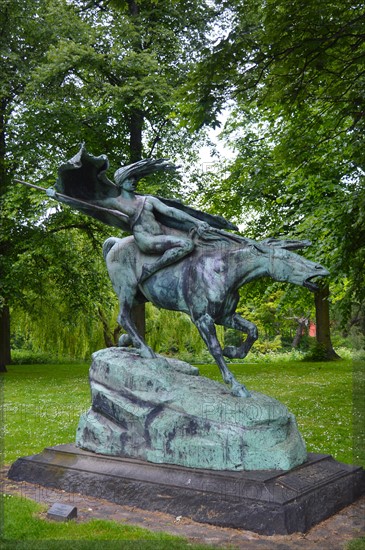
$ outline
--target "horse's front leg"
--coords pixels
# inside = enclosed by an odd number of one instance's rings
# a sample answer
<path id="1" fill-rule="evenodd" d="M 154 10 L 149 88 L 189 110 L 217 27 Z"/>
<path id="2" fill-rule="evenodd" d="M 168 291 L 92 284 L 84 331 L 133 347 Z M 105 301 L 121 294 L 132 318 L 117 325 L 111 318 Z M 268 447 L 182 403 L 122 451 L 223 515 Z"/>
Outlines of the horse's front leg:
<path id="1" fill-rule="evenodd" d="M 224 348 L 223 353 L 226 357 L 233 358 L 245 358 L 254 343 L 258 337 L 258 333 L 256 325 L 246 320 L 236 313 L 226 315 L 217 320 L 217 323 L 226 327 L 235 329 L 248 335 L 247 338 L 240 347 L 228 346 Z"/>
<path id="2" fill-rule="evenodd" d="M 221 372 L 223 379 L 226 384 L 230 384 L 232 389 L 231 393 L 236 396 L 241 397 L 251 397 L 250 393 L 244 385 L 238 383 L 231 371 L 228 368 L 223 357 L 222 350 L 217 337 L 214 321 L 208 313 L 197 319 L 192 319 L 198 329 L 201 336 L 207 346 L 209 351 L 215 360 Z"/>

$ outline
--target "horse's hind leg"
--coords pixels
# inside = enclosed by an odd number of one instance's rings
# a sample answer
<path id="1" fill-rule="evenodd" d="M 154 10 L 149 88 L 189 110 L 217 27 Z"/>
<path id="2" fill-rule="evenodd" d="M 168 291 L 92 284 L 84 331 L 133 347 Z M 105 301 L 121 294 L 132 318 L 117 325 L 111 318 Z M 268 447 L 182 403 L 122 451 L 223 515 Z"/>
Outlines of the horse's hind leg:
<path id="1" fill-rule="evenodd" d="M 108 271 L 114 290 L 118 296 L 120 307 L 118 319 L 118 323 L 126 330 L 127 335 L 122 335 L 119 342 L 122 347 L 131 344 L 140 350 L 141 355 L 147 358 L 156 357 L 153 351 L 147 345 L 143 338 L 138 332 L 136 325 L 132 317 L 132 308 L 135 303 L 137 292 L 137 279 L 135 272 L 136 255 L 138 251 L 134 243 L 133 237 L 127 237 L 121 240 L 112 238 L 107 240 L 104 244 L 103 248 Z"/>
<path id="2" fill-rule="evenodd" d="M 131 312 L 133 303 L 133 301 L 130 302 L 125 299 L 120 305 L 120 312 L 118 318 L 118 322 L 127 332 L 133 345 L 140 350 L 141 356 L 145 358 L 154 358 L 157 356 L 150 347 L 146 343 L 140 334 L 138 333 L 137 328 L 133 320 Z M 128 341 L 128 338 L 123 338 L 124 334 L 120 341 L 122 345 L 126 345 Z"/>
<path id="3" fill-rule="evenodd" d="M 230 358 L 245 358 L 258 336 L 257 326 L 246 320 L 236 313 L 232 314 L 226 315 L 217 320 L 217 323 L 226 327 L 232 328 L 247 334 L 247 338 L 240 347 L 230 346 L 224 348 L 223 355 Z"/>
<path id="4" fill-rule="evenodd" d="M 233 395 L 241 397 L 250 397 L 250 393 L 244 385 L 238 383 L 234 376 L 228 368 L 223 357 L 222 350 L 217 337 L 214 322 L 210 315 L 206 314 L 198 319 L 192 319 L 198 329 L 201 336 L 215 360 L 221 372 L 224 382 L 231 385 Z"/>

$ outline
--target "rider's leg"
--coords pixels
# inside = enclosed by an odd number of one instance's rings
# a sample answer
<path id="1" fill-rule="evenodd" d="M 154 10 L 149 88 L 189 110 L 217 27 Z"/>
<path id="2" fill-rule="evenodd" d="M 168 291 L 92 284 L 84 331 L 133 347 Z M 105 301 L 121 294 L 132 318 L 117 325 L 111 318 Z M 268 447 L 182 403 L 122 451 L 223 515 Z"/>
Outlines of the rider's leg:
<path id="1" fill-rule="evenodd" d="M 139 282 L 142 282 L 150 276 L 159 270 L 169 265 L 174 263 L 184 257 L 188 255 L 193 249 L 195 245 L 186 242 L 183 246 L 177 246 L 166 251 L 164 253 L 157 261 L 151 264 L 144 264 L 141 277 Z"/>
<path id="2" fill-rule="evenodd" d="M 152 263 L 143 265 L 142 273 L 139 282 L 142 282 L 157 271 L 177 261 L 186 256 L 193 250 L 195 245 L 191 239 L 169 236 L 163 236 L 153 237 L 149 236 L 148 242 L 143 242 L 141 243 L 136 240 L 138 246 L 145 252 L 155 254 L 162 253 L 162 256 L 156 261 Z"/>

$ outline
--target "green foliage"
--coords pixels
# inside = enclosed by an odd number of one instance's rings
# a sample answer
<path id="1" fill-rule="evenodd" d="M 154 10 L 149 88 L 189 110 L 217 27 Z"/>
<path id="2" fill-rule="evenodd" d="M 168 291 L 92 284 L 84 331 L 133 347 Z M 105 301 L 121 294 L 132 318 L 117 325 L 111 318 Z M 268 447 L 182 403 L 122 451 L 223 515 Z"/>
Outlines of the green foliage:
<path id="1" fill-rule="evenodd" d="M 191 56 L 195 30 L 195 47 L 203 40 L 208 11 L 199 22 L 197 12 L 203 11 L 195 1 L 184 13 L 184 6 L 173 2 L 161 4 L 152 11 L 151 4 L 136 5 L 139 13 L 135 16 L 119 6 L 114 8 L 109 5 L 103 10 L 100 4 L 87 3 L 82 11 L 73 3 L 55 0 L 35 10 L 41 25 L 49 30 L 41 61 L 30 71 L 29 79 L 22 95 L 22 103 L 13 113 L 9 123 L 14 145 L 22 151 L 26 165 L 20 167 L 25 174 L 32 172 L 42 158 L 42 174 L 46 172 L 49 161 L 53 167 L 69 156 L 70 149 L 85 140 L 90 151 L 96 154 L 107 153 L 112 165 L 112 171 L 122 164 L 129 162 L 132 154 L 131 146 L 132 119 L 140 114 L 143 133 L 143 156 L 185 155 L 187 142 L 193 149 L 194 139 L 183 129 L 179 130 L 172 114 L 175 94 L 187 71 L 187 57 Z M 190 21 L 191 41 L 187 41 L 188 30 L 182 21 Z"/>
<path id="2" fill-rule="evenodd" d="M 280 336 L 275 336 L 273 340 L 262 340 L 256 343 L 255 344 L 255 352 L 263 354 L 276 352 L 277 351 L 281 349 L 282 345 L 282 341 Z"/>
<path id="3" fill-rule="evenodd" d="M 100 311 L 105 310 L 111 317 L 115 308 L 114 294 L 108 279 L 101 252 L 101 245 L 96 241 L 98 228 L 94 228 L 91 240 L 87 231 L 92 231 L 92 223 L 80 221 L 74 226 L 70 224 L 64 231 L 58 219 L 51 219 L 44 222 L 45 230 L 34 229 L 31 249 L 28 241 L 19 243 L 5 282 L 12 297 L 12 310 L 13 334 L 20 342 L 22 347 L 30 345 L 33 351 L 44 351 L 65 356 L 83 358 L 88 357 L 92 351 L 104 346 Z"/>
<path id="4" fill-rule="evenodd" d="M 187 314 L 183 313 L 159 309 L 150 304 L 147 304 L 146 313 L 146 338 L 149 345 L 158 353 L 163 353 L 169 355 L 177 354 L 187 357 L 200 357 L 205 353 L 209 356 L 207 349 L 197 329 Z M 217 326 L 217 336 L 222 344 L 224 341 L 224 328 Z"/>
<path id="5" fill-rule="evenodd" d="M 300 319 L 305 318 L 309 320 L 314 318 L 314 308 L 313 299 L 306 289 L 294 286 L 287 289 L 284 284 L 263 280 L 244 286 L 240 291 L 240 299 L 237 311 L 246 319 L 256 324 L 259 332 L 259 338 L 252 348 L 252 352 L 277 351 L 281 348 L 292 344 Z"/>
<path id="6" fill-rule="evenodd" d="M 364 6 L 360 3 L 354 3 L 350 0 L 319 4 L 312 0 L 305 3 L 295 0 L 289 4 L 283 0 L 268 2 L 247 1 L 244 6 L 238 0 L 228 0 L 224 5 L 216 26 L 227 29 L 212 48 L 206 51 L 203 60 L 192 74 L 193 84 L 191 94 L 193 106 L 200 100 L 202 107 L 200 113 L 203 117 L 211 118 L 223 105 L 227 97 L 234 95 L 243 99 L 246 105 L 244 112 L 247 121 L 252 113 L 250 102 L 257 102 L 260 109 L 267 108 L 272 121 L 278 122 L 278 117 L 292 114 L 293 107 L 300 106 L 304 115 L 306 108 L 317 107 L 315 113 L 318 127 L 325 126 L 332 130 L 330 137 L 336 137 L 340 130 L 339 123 L 344 122 L 349 129 L 360 130 L 363 114 L 356 109 L 362 105 L 363 97 L 361 90 L 363 76 L 362 69 L 364 45 L 361 39 L 364 13 Z M 314 144 L 307 141 L 307 129 L 312 127 L 313 119 L 304 117 L 303 140 L 315 151 L 317 142 L 321 143 L 321 136 Z M 355 142 L 355 134 L 349 138 Z M 196 123 L 203 122 L 197 118 Z"/>
<path id="7" fill-rule="evenodd" d="M 11 181 L 16 176 L 49 186 L 54 183 L 57 166 L 73 155 L 83 140 L 93 154 L 108 153 L 112 172 L 137 154 L 177 158 L 190 165 L 196 159 L 201 135 L 186 129 L 218 124 L 218 116 L 229 101 L 232 115 L 225 128 L 226 138 L 236 150 L 236 160 L 219 173 L 196 177 L 196 203 L 244 225 L 246 234 L 255 238 L 287 236 L 312 239 L 314 247 L 305 253 L 330 268 L 332 299 L 339 320 L 352 322 L 353 311 L 365 303 L 364 261 L 365 257 L 364 126 L 364 48 L 361 31 L 363 5 L 345 2 L 266 2 L 229 0 L 223 3 L 189 1 L 147 2 L 124 1 L 8 0 L 1 3 L 2 41 L 0 100 L 0 196 L 3 221 L 0 230 L 1 305 L 12 305 L 14 337 L 31 341 L 35 350 L 55 350 L 58 354 L 85 357 L 102 343 L 102 334 L 115 323 L 114 299 L 100 255 L 100 246 L 111 231 L 99 224 Z M 244 289 L 241 304 L 249 320 L 256 320 L 264 339 L 271 342 L 281 334 L 284 344 L 292 337 L 296 318 L 313 313 L 311 296 L 292 289 L 278 295 L 278 286 L 271 285 L 253 299 Z M 166 323 L 155 314 L 156 334 L 148 327 L 149 337 L 162 350 L 205 353 L 186 319 Z M 141 182 L 140 191 L 169 196 L 184 194 L 179 180 L 158 178 Z M 140 132 L 141 150 L 137 152 L 131 135 Z M 158 343 L 163 325 L 167 343 Z M 364 322 L 358 321 L 358 329 L 362 335 Z M 188 126 L 180 124 L 183 116 Z"/>
<path id="8" fill-rule="evenodd" d="M 52 353 L 42 352 L 44 351 L 36 352 L 31 350 L 23 349 L 18 349 L 14 348 L 12 354 L 12 364 L 17 365 L 45 364 L 57 364 L 61 363 L 65 361 L 65 357 L 61 358 L 56 357 L 53 350 Z M 70 361 L 71 357 L 66 360 Z"/>
<path id="9" fill-rule="evenodd" d="M 339 292 L 343 320 L 349 319 L 354 303 L 361 305 L 365 302 L 364 260 L 365 256 L 364 129 L 364 64 L 365 54 L 363 36 L 364 7 L 362 3 L 344 2 L 287 1 L 265 2 L 229 0 L 225 4 L 217 24 L 227 28 L 213 48 L 204 52 L 203 58 L 195 69 L 187 86 L 189 93 L 184 113 L 197 125 L 218 123 L 218 115 L 228 102 L 232 115 L 225 128 L 225 136 L 236 151 L 236 160 L 222 171 L 223 183 L 212 177 L 206 190 L 200 189 L 208 206 L 215 212 L 229 216 L 245 226 L 245 233 L 256 238 L 269 236 L 312 239 L 313 247 L 306 255 L 315 258 L 328 267 L 332 275 L 331 286 L 335 301 Z"/>

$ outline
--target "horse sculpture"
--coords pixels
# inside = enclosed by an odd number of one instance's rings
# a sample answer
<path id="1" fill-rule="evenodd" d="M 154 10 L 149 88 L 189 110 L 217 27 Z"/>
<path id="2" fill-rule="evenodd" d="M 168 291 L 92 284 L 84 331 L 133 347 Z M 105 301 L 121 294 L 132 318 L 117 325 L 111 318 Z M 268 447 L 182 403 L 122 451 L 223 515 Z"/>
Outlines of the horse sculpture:
<path id="1" fill-rule="evenodd" d="M 315 277 L 323 277 L 330 274 L 325 268 L 287 249 L 304 247 L 309 244 L 292 241 L 254 242 L 225 240 L 209 246 L 203 243 L 197 245 L 190 255 L 150 276 L 146 281 L 140 282 L 142 266 L 154 261 L 154 256 L 141 253 L 132 236 L 123 239 L 109 238 L 104 242 L 103 251 L 107 267 L 113 287 L 119 298 L 120 310 L 118 321 L 128 334 L 130 343 L 139 349 L 143 357 L 156 357 L 155 353 L 146 343 L 138 332 L 131 315 L 132 306 L 149 301 L 160 308 L 184 312 L 189 315 L 220 369 L 224 382 L 231 385 L 231 393 L 236 396 L 249 397 L 250 393 L 245 386 L 237 381 L 224 360 L 224 356 L 231 358 L 245 358 L 258 336 L 257 327 L 235 312 L 239 299 L 238 291 L 241 286 L 257 278 L 268 276 L 275 280 L 289 282 L 315 291 L 318 287 L 310 280 Z M 215 324 L 235 329 L 248 335 L 240 347 L 230 346 L 222 349 L 216 335 Z"/>

